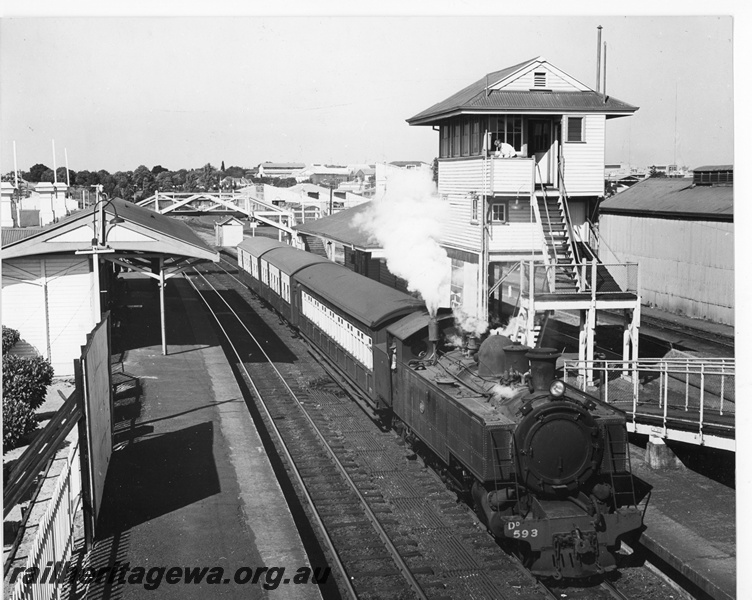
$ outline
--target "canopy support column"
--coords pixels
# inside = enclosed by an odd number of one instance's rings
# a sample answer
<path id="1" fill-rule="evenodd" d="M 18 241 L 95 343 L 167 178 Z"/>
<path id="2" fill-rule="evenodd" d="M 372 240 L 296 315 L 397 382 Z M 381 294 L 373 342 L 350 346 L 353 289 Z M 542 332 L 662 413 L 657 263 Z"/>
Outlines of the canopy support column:
<path id="1" fill-rule="evenodd" d="M 167 355 L 166 335 L 165 318 L 165 280 L 164 261 L 164 257 L 160 256 L 159 261 L 159 278 L 160 300 L 160 313 L 161 327 L 162 349 L 163 355 Z"/>

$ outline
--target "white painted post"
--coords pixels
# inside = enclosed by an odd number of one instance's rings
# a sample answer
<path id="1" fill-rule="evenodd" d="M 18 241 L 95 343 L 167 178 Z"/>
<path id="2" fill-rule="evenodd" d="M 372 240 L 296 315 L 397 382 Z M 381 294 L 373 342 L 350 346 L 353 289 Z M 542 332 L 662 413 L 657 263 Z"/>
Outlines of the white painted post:
<path id="1" fill-rule="evenodd" d="M 162 340 L 162 349 L 163 355 L 167 355 L 166 333 L 165 320 L 165 294 L 164 257 L 160 255 L 159 264 L 160 271 L 159 276 L 160 300 L 161 332 Z"/>

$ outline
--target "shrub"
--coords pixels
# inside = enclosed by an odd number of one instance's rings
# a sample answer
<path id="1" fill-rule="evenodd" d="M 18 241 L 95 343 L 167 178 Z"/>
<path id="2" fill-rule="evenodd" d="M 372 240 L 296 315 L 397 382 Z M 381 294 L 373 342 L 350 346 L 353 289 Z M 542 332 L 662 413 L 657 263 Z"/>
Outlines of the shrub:
<path id="1" fill-rule="evenodd" d="M 5 355 L 3 359 L 3 398 L 9 397 L 26 402 L 34 411 L 44 403 L 47 387 L 51 384 L 54 373 L 52 366 L 47 360 L 39 356 L 31 358 L 12 355 Z"/>
<path id="2" fill-rule="evenodd" d="M 18 342 L 20 338 L 20 334 L 17 330 L 2 326 L 2 353 L 5 354 Z"/>
<path id="3" fill-rule="evenodd" d="M 41 357 L 28 358 L 5 354 L 2 361 L 3 373 L 3 383 L 2 387 L 3 395 L 3 447 L 4 451 L 14 448 L 25 435 L 36 429 L 37 425 L 35 410 L 44 403 L 47 387 L 51 384 L 54 371 L 48 360 Z M 2 341 L 5 343 L 5 334 Z"/>
<path id="4" fill-rule="evenodd" d="M 2 401 L 3 421 L 3 450 L 4 452 L 15 448 L 23 437 L 37 428 L 37 422 L 34 410 L 26 403 L 22 401 L 4 396 Z"/>

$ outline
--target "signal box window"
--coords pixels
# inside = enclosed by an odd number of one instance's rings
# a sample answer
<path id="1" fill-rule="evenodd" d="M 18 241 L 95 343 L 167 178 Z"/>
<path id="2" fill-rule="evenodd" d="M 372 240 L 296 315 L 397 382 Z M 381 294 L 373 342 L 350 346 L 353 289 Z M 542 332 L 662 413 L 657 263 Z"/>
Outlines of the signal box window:
<path id="1" fill-rule="evenodd" d="M 506 204 L 502 203 L 495 203 L 491 205 L 491 221 L 497 223 L 502 223 L 506 222 Z"/>
<path id="2" fill-rule="evenodd" d="M 584 117 L 568 117 L 567 122 L 567 142 L 584 142 Z"/>

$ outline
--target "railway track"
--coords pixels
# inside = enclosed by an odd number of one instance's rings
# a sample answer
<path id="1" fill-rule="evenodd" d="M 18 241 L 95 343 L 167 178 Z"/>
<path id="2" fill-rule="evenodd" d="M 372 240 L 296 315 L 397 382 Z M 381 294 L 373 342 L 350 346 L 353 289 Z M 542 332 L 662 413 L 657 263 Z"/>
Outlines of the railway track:
<path id="1" fill-rule="evenodd" d="M 237 367 L 256 400 L 265 425 L 276 439 L 275 444 L 316 529 L 343 596 L 365 598 L 540 598 L 541 591 L 534 579 L 500 549 L 467 507 L 459 502 L 438 477 L 407 451 L 395 433 L 378 428 L 371 419 L 341 391 L 287 326 L 264 306 L 232 271 L 238 268 L 230 263 L 226 267 L 205 267 L 190 278 L 229 342 Z"/>
<path id="2" fill-rule="evenodd" d="M 256 385 L 259 396 L 263 387 L 274 388 L 281 380 L 297 382 L 289 389 L 309 415 L 305 418 L 319 429 L 318 440 L 303 442 L 303 459 L 296 463 L 294 448 L 288 449 L 287 468 L 298 466 L 298 487 L 312 511 L 318 508 L 318 516 L 312 515 L 328 547 L 327 556 L 343 555 L 338 580 L 348 581 L 339 588 L 352 597 L 509 598 L 628 598 L 635 600 L 654 598 L 688 598 L 676 587 L 643 566 L 631 565 L 620 573 L 617 588 L 607 580 L 592 586 L 549 588 L 535 581 L 513 557 L 505 555 L 465 506 L 460 505 L 435 474 L 421 467 L 420 460 L 405 460 L 405 451 L 394 434 L 378 429 L 370 418 L 343 393 L 318 364 L 311 360 L 310 347 L 298 349 L 299 370 L 282 360 L 275 376 L 263 373 Z M 200 277 L 208 285 L 212 278 L 220 289 L 232 281 L 230 288 L 242 302 L 239 315 L 252 304 L 256 318 L 261 313 L 277 338 L 297 336 L 238 279 L 237 265 L 223 258 L 224 266 Z M 267 407 L 265 421 L 278 431 L 281 440 L 305 440 L 304 431 L 291 416 L 292 404 Z M 326 445 L 331 464 L 339 462 L 340 476 L 333 475 L 331 465 L 322 467 L 320 458 Z M 358 500 L 343 498 L 341 477 L 345 479 Z M 365 537 L 369 522 L 377 533 L 378 540 Z M 227 301 L 218 313 L 237 312 Z"/>

